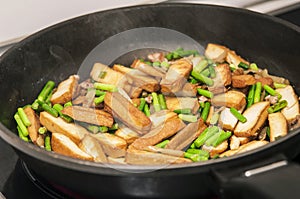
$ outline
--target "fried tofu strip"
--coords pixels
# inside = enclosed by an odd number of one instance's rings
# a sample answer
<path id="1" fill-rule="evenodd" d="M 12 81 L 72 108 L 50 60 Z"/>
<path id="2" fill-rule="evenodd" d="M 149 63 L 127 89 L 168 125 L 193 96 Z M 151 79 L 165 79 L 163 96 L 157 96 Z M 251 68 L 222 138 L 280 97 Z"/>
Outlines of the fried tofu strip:
<path id="1" fill-rule="evenodd" d="M 256 83 L 256 79 L 251 75 L 234 75 L 236 76 L 232 76 L 232 86 L 235 88 L 244 88 L 250 85 L 252 85 Z"/>
<path id="2" fill-rule="evenodd" d="M 176 60 L 169 68 L 165 76 L 161 81 L 160 83 L 161 87 L 161 92 L 164 93 L 175 93 L 181 90 L 185 84 L 188 77 L 193 67 L 191 62 L 189 60 L 182 58 L 183 59 Z"/>
<path id="3" fill-rule="evenodd" d="M 269 113 L 268 117 L 270 129 L 270 140 L 271 142 L 276 141 L 279 137 L 283 137 L 283 136 L 287 135 L 288 131 L 288 127 L 286 119 L 282 113 L 281 112 L 278 112 L 270 114 Z"/>
<path id="4" fill-rule="evenodd" d="M 131 66 L 132 67 L 151 76 L 160 78 L 160 79 L 164 77 L 165 75 L 166 74 L 159 70 L 158 70 L 155 68 L 151 66 L 144 63 L 138 59 L 134 60 L 134 61 Z"/>
<path id="5" fill-rule="evenodd" d="M 157 165 L 174 164 L 187 163 L 191 163 L 192 161 L 186 158 L 177 157 L 164 154 L 150 152 L 138 150 L 131 150 L 127 151 L 125 159 L 126 163 L 130 164 L 141 165 Z"/>
<path id="6" fill-rule="evenodd" d="M 197 98 L 185 97 L 165 97 L 166 101 L 167 108 L 171 111 L 173 111 L 177 109 L 191 109 L 192 113 L 196 113 L 198 110 L 200 106 Z"/>
<path id="7" fill-rule="evenodd" d="M 233 65 L 238 66 L 240 62 L 242 62 L 248 65 L 249 65 L 249 62 L 244 59 L 238 55 L 237 55 L 235 51 L 230 50 L 227 52 L 226 61 L 226 62 L 230 64 L 235 64 Z"/>
<path id="8" fill-rule="evenodd" d="M 115 135 L 123 139 L 129 144 L 133 143 L 134 141 L 140 137 L 140 135 L 131 129 L 126 127 L 120 127 L 115 133 Z"/>
<path id="9" fill-rule="evenodd" d="M 79 159 L 92 161 L 94 160 L 93 157 L 88 154 L 84 152 L 68 137 L 62 134 L 58 133 L 52 133 L 51 142 L 51 146 L 53 151 L 57 153 Z"/>
<path id="10" fill-rule="evenodd" d="M 62 113 L 71 117 L 75 120 L 93 124 L 101 126 L 105 126 L 110 127 L 112 126 L 114 121 L 112 115 L 102 110 L 97 109 L 78 106 L 67 106 L 69 107 L 65 107 L 62 111 Z"/>
<path id="11" fill-rule="evenodd" d="M 212 98 L 212 104 L 215 106 L 223 106 L 236 108 L 238 110 L 242 109 L 246 104 L 246 97 L 244 93 L 238 91 L 230 90 L 225 93 L 217 95 Z"/>
<path id="12" fill-rule="evenodd" d="M 268 116 L 268 114 L 267 110 L 270 104 L 269 102 L 265 101 L 261 102 L 258 102 L 254 104 L 243 113 L 243 116 L 247 118 L 247 120 L 245 123 L 239 122 L 238 123 L 234 130 L 234 134 L 238 137 L 248 137 L 255 136 L 258 130 L 259 130 L 266 120 Z"/>
<path id="13" fill-rule="evenodd" d="M 228 157 L 233 155 L 242 153 L 253 150 L 260 147 L 265 145 L 269 143 L 269 142 L 264 140 L 262 141 L 252 140 L 254 141 L 252 141 L 241 146 L 237 149 L 234 149 L 223 152 L 225 153 L 220 154 L 220 157 Z"/>
<path id="14" fill-rule="evenodd" d="M 224 62 L 227 55 L 227 53 L 229 50 L 227 47 L 223 46 L 217 44 L 209 43 L 206 48 L 205 52 L 205 56 L 214 61 L 215 62 L 219 63 L 223 63 Z"/>
<path id="15" fill-rule="evenodd" d="M 160 127 L 156 128 L 152 130 L 147 134 L 135 140 L 131 145 L 133 148 L 138 149 L 142 149 L 147 146 L 152 146 L 160 142 L 165 139 L 170 137 L 185 127 L 185 125 L 182 121 L 182 120 L 177 117 L 175 117 L 168 120 Z"/>
<path id="16" fill-rule="evenodd" d="M 221 113 L 219 119 L 219 123 L 221 128 L 227 130 L 232 131 L 235 127 L 238 121 L 238 119 L 231 113 L 229 108 L 225 108 Z"/>
<path id="17" fill-rule="evenodd" d="M 32 142 L 36 144 L 37 144 L 37 140 L 39 136 L 38 130 L 40 127 L 40 123 L 38 115 L 35 112 L 32 108 L 28 106 L 29 107 L 24 108 L 24 111 L 29 120 L 31 124 L 29 127 L 27 127 L 29 134 L 29 136 Z"/>
<path id="18" fill-rule="evenodd" d="M 121 81 L 124 77 L 124 75 L 122 73 L 118 72 L 103 64 L 99 63 L 95 63 L 91 71 L 90 75 L 92 78 L 94 80 L 101 83 L 112 84 L 117 86 Z"/>
<path id="19" fill-rule="evenodd" d="M 53 133 L 57 133 L 62 134 L 68 137 L 74 142 L 77 144 L 78 144 L 85 135 L 90 133 L 85 129 L 85 128 L 78 125 L 76 125 L 73 123 L 68 123 L 61 118 L 59 117 L 56 118 L 54 117 L 50 114 L 46 112 L 41 112 L 40 115 L 40 121 L 42 125 L 46 127 L 49 131 Z"/>
<path id="20" fill-rule="evenodd" d="M 52 95 L 50 100 L 52 104 L 63 104 L 67 102 L 72 100 L 73 95 L 75 92 L 78 84 L 79 76 L 77 75 L 71 75 L 69 78 L 61 82 L 58 86 L 56 91 Z"/>
<path id="21" fill-rule="evenodd" d="M 201 118 L 198 121 L 194 123 L 190 123 L 184 128 L 175 135 L 166 146 L 165 148 L 167 149 L 182 150 L 193 142 L 204 130 L 207 127 Z"/>
<path id="22" fill-rule="evenodd" d="M 144 134 L 148 132 L 149 131 L 151 127 L 151 123 L 150 119 L 130 102 L 126 99 L 119 93 L 117 92 L 111 93 L 107 92 L 105 96 L 104 102 L 106 106 L 108 106 L 112 111 L 114 117 L 119 120 L 126 125 L 126 126 L 140 134 Z"/>
<path id="23" fill-rule="evenodd" d="M 227 150 L 228 146 L 228 141 L 226 140 L 224 141 L 220 144 L 217 146 L 216 147 L 203 145 L 202 150 L 208 151 L 209 153 L 211 158 L 213 158 L 217 155 L 221 154 L 222 153 L 226 150 Z"/>

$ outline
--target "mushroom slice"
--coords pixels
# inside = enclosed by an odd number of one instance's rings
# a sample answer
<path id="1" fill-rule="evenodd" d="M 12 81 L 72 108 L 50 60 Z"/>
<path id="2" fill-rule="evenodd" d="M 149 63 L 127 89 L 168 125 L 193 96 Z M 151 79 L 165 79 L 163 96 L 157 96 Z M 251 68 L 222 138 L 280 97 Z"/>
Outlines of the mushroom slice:
<path id="1" fill-rule="evenodd" d="M 69 107 L 65 107 L 62 111 L 62 113 L 71 117 L 75 120 L 93 124 L 101 126 L 105 126 L 110 127 L 112 126 L 114 121 L 112 115 L 102 110 L 101 110 L 94 108 L 90 108 L 78 106 L 67 106 Z"/>
<path id="2" fill-rule="evenodd" d="M 255 136 L 255 135 L 258 129 L 259 130 L 266 120 L 268 116 L 268 114 L 267 110 L 270 104 L 270 103 L 265 101 L 263 102 L 259 102 L 252 105 L 252 106 L 245 110 L 244 114 L 242 115 L 248 119 L 245 123 L 239 122 L 238 123 L 234 130 L 234 134 L 238 137 L 248 137 Z"/>
<path id="3" fill-rule="evenodd" d="M 232 90 L 230 90 L 225 93 L 217 95 L 212 98 L 212 104 L 215 106 L 223 106 L 236 108 L 238 110 L 242 109 L 246 104 L 246 97 L 244 93 L 238 91 Z"/>
<path id="4" fill-rule="evenodd" d="M 260 147 L 265 145 L 269 143 L 269 142 L 264 140 L 262 141 L 261 141 L 254 140 L 250 142 L 239 147 L 239 148 L 236 154 L 238 154 L 253 150 Z"/>
<path id="5" fill-rule="evenodd" d="M 185 97 L 166 97 L 166 102 L 167 108 L 171 111 L 173 111 L 177 109 L 191 109 L 192 113 L 196 113 L 198 110 L 200 106 L 197 98 Z"/>
<path id="6" fill-rule="evenodd" d="M 132 149 L 127 151 L 125 158 L 126 163 L 130 164 L 143 165 L 159 165 L 174 164 L 187 163 L 191 163 L 192 161 L 186 158 L 172 156 L 164 154 L 159 153 L 155 153 L 146 151 L 136 150 Z"/>
<path id="7" fill-rule="evenodd" d="M 299 113 L 299 102 L 296 94 L 295 93 L 293 88 L 289 85 L 288 85 L 284 88 L 280 88 L 276 89 L 276 93 L 277 92 L 282 96 L 281 100 L 286 100 L 287 102 L 287 106 L 281 110 L 282 114 L 285 116 L 286 120 L 290 123 L 294 121 Z"/>
<path id="8" fill-rule="evenodd" d="M 172 63 L 167 72 L 165 76 L 161 81 L 160 83 L 161 87 L 161 92 L 164 93 L 175 93 L 181 90 L 186 82 L 186 80 L 188 77 L 193 67 L 190 61 L 186 59 L 182 58 L 182 59 L 177 60 L 173 63 Z"/>
<path id="9" fill-rule="evenodd" d="M 184 128 L 175 135 L 166 146 L 165 148 L 168 149 L 182 150 L 193 142 L 204 130 L 207 127 L 201 118 L 198 121 L 194 123 L 190 123 Z"/>
<path id="10" fill-rule="evenodd" d="M 29 136 L 32 142 L 36 144 L 37 144 L 37 140 L 39 136 L 38 130 L 40 127 L 40 123 L 39 118 L 33 109 L 29 106 L 28 105 L 25 109 L 24 107 L 24 111 L 29 120 L 31 124 L 29 127 L 27 127 L 29 134 Z"/>
<path id="11" fill-rule="evenodd" d="M 219 119 L 219 123 L 222 128 L 226 130 L 232 131 L 235 127 L 238 121 L 238 119 L 231 113 L 229 108 L 225 108 L 221 113 Z"/>
<path id="12" fill-rule="evenodd" d="M 128 128 L 124 126 L 122 127 L 120 127 L 115 133 L 115 135 L 122 138 L 123 139 L 129 144 L 133 143 L 134 141 L 140 137 L 140 135 L 134 131 L 129 128 Z"/>
<path id="13" fill-rule="evenodd" d="M 217 44 L 209 43 L 206 48 L 205 52 L 205 56 L 214 61 L 215 62 L 219 63 L 223 63 L 224 62 L 227 55 L 227 53 L 229 50 L 227 47 L 223 46 Z"/>
<path id="14" fill-rule="evenodd" d="M 76 158 L 86 160 L 93 161 L 93 157 L 83 151 L 68 137 L 62 134 L 58 133 L 52 133 L 51 142 L 51 146 L 53 151 L 60 154 L 73 157 Z"/>
<path id="15" fill-rule="evenodd" d="M 182 121 L 182 120 L 177 117 L 175 117 L 168 120 L 161 126 L 151 130 L 149 133 L 135 140 L 131 145 L 133 147 L 137 149 L 142 149 L 147 146 L 152 146 L 162 141 L 163 140 L 172 136 L 177 132 L 184 128 L 186 126 L 185 125 Z"/>
<path id="16" fill-rule="evenodd" d="M 98 82 L 109 84 L 118 85 L 124 77 L 125 76 L 121 73 L 112 69 L 106 65 L 99 63 L 95 63 L 91 71 L 90 75 L 92 78 L 94 80 Z"/>
<path id="17" fill-rule="evenodd" d="M 84 137 L 79 144 L 79 148 L 85 152 L 86 153 L 93 157 L 94 161 L 97 162 L 103 162 L 103 163 L 107 162 L 107 158 L 101 145 L 99 141 L 95 138 L 87 134 Z"/>
<path id="18" fill-rule="evenodd" d="M 277 112 L 275 113 L 269 114 L 268 117 L 270 129 L 270 140 L 271 142 L 275 141 L 279 138 L 284 136 L 287 135 L 288 131 L 288 127 L 286 119 L 282 113 L 281 112 Z"/>
<path id="19" fill-rule="evenodd" d="M 71 75 L 69 78 L 61 82 L 58 86 L 56 91 L 52 95 L 50 100 L 52 104 L 63 104 L 67 102 L 72 100 L 73 94 L 75 93 L 77 85 L 78 85 L 79 76 L 77 75 Z"/>
<path id="20" fill-rule="evenodd" d="M 129 101 L 125 98 L 119 93 L 117 92 L 111 93 L 107 92 L 105 96 L 104 102 L 106 106 L 108 106 L 112 111 L 114 117 L 119 120 L 128 127 L 133 130 L 140 134 L 144 134 L 148 132 L 150 130 L 151 126 L 151 120 L 142 112 Z"/>
<path id="21" fill-rule="evenodd" d="M 119 137 L 112 134 L 106 133 L 100 133 L 96 134 L 92 134 L 90 135 L 97 139 L 100 143 L 105 153 L 106 154 L 114 158 L 122 157 L 124 156 L 126 152 L 127 144 L 125 140 Z"/>
<path id="22" fill-rule="evenodd" d="M 54 133 L 58 133 L 63 134 L 70 138 L 71 140 L 77 144 L 79 143 L 84 136 L 85 135 L 90 133 L 83 127 L 78 125 L 75 125 L 75 123 L 67 123 L 66 121 L 59 117 L 56 118 L 54 117 L 50 114 L 46 112 L 41 112 L 40 115 L 40 120 L 41 124 L 47 128 L 50 132 Z"/>
<path id="23" fill-rule="evenodd" d="M 256 83 L 256 78 L 255 80 L 254 76 L 250 75 L 236 75 L 232 76 L 232 87 L 237 88 L 244 88 L 250 85 L 252 85 Z"/>

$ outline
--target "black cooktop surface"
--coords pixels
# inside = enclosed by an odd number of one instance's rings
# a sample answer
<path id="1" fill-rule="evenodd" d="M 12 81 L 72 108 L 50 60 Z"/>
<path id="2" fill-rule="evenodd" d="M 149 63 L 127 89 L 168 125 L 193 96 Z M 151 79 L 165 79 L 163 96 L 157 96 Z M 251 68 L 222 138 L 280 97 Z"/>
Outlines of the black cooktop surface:
<path id="1" fill-rule="evenodd" d="M 36 179 L 34 175 L 30 173 L 26 166 L 17 156 L 11 147 L 7 144 L 0 138 L 0 190 L 7 199 L 29 198 L 36 199 L 34 198 L 43 199 L 57 199 L 68 198 L 67 195 L 60 192 L 56 192 L 52 189 L 46 184 L 38 179 Z M 278 15 L 281 19 L 287 20 L 299 26 L 300 26 L 300 8 Z M 300 162 L 300 155 L 296 159 L 297 162 Z"/>

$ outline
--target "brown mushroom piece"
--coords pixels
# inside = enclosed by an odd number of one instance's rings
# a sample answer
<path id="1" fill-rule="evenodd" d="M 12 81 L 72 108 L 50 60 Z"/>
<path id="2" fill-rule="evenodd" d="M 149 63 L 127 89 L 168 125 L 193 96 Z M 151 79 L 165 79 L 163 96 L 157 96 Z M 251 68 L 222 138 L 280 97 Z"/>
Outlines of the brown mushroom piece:
<path id="1" fill-rule="evenodd" d="M 88 123 L 95 124 L 95 125 L 111 127 L 112 126 L 114 122 L 113 118 L 111 114 L 106 112 L 105 111 L 94 108 L 90 108 L 78 106 L 67 106 L 69 107 L 65 107 L 62 111 L 62 113 L 71 117 L 75 120 Z"/>
<path id="2" fill-rule="evenodd" d="M 144 134 L 148 132 L 150 130 L 151 126 L 151 120 L 142 112 L 129 101 L 125 98 L 119 93 L 117 92 L 111 93 L 107 92 L 105 96 L 104 102 L 106 106 L 108 106 L 111 111 L 112 111 L 113 115 L 116 119 L 120 121 L 128 127 L 133 130 L 140 134 Z"/>
<path id="3" fill-rule="evenodd" d="M 254 104 L 244 111 L 243 116 L 248 120 L 244 123 L 243 123 L 239 121 L 237 125 L 234 130 L 234 134 L 238 137 L 248 137 L 255 136 L 257 132 L 262 126 L 266 120 L 268 116 L 268 112 L 267 110 L 270 104 L 269 102 L 264 101 L 262 102 L 258 102 Z"/>
<path id="4" fill-rule="evenodd" d="M 268 117 L 270 129 L 270 140 L 271 142 L 275 141 L 279 138 L 284 136 L 287 135 L 288 131 L 288 127 L 286 119 L 282 113 L 281 112 L 277 112 L 275 113 L 269 114 Z"/>

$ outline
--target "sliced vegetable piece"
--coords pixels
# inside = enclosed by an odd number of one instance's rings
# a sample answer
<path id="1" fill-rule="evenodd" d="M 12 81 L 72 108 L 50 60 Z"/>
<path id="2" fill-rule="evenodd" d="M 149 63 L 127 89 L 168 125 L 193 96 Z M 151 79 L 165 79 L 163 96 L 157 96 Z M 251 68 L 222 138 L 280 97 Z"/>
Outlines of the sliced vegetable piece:
<path id="1" fill-rule="evenodd" d="M 270 128 L 270 141 L 273 142 L 277 140 L 277 139 L 286 135 L 287 135 L 288 131 L 288 127 L 286 119 L 282 113 L 280 112 L 276 112 L 278 113 L 273 113 L 268 115 L 269 124 Z"/>

